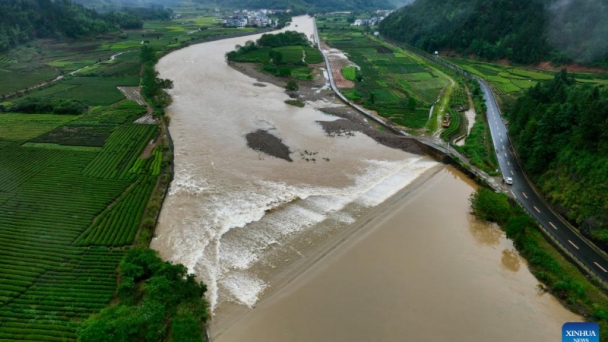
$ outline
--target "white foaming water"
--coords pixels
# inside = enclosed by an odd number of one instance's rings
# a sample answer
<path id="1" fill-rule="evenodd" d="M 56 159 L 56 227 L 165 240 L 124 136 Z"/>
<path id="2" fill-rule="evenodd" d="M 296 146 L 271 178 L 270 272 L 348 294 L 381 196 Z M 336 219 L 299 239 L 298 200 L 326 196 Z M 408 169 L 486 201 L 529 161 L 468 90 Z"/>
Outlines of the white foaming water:
<path id="1" fill-rule="evenodd" d="M 363 134 L 342 138 L 328 137 L 316 121 L 336 119 L 309 107 L 301 108 L 286 105 L 284 101 L 289 98 L 282 89 L 271 84 L 263 88 L 254 86 L 255 81 L 227 66 L 223 55 L 245 41 L 258 39 L 250 36 L 191 46 L 165 56 L 157 65 L 162 77 L 174 80 L 173 103 L 166 111 L 172 118 L 170 127 L 175 147 L 175 178 L 162 210 L 152 247 L 158 250 L 164 258 L 183 264 L 207 284 L 209 301 L 213 310 L 227 300 L 251 306 L 259 299 L 272 276 L 259 270 L 262 264 L 281 271 L 276 256 L 292 254 L 299 258 L 300 253 L 293 241 L 312 241 L 312 237 L 339 226 L 354 223 L 358 215 L 345 209 L 351 202 L 368 207 L 377 205 L 437 163 L 424 158 L 382 146 Z M 267 129 L 290 148 L 292 163 L 248 149 L 244 135 L 259 129 Z M 297 30 L 312 31 L 312 19 L 305 17 L 296 17 Z M 315 162 L 307 161 L 301 156 L 314 153 Z"/>
<path id="2" fill-rule="evenodd" d="M 221 281 L 221 285 L 227 289 L 235 301 L 251 307 L 258 301 L 258 295 L 266 286 L 262 281 L 254 277 L 251 277 L 244 273 L 233 272 Z"/>
<path id="3" fill-rule="evenodd" d="M 356 201 L 360 204 L 370 207 L 376 206 L 383 202 L 416 179 L 420 174 L 437 163 L 428 161 L 424 162 L 413 163 L 408 165 L 389 177 L 386 178 L 368 191 Z"/>
<path id="4" fill-rule="evenodd" d="M 266 287 L 265 282 L 246 270 L 261 259 L 275 246 L 281 246 L 283 241 L 331 217 L 346 223 L 352 223 L 356 220 L 347 213 L 341 211 L 346 205 L 355 201 L 369 207 L 379 204 L 405 186 L 436 163 L 428 161 L 421 161 L 419 157 L 411 157 L 400 161 L 389 161 L 367 160 L 364 172 L 357 176 L 350 176 L 353 180 L 353 186 L 343 188 L 321 187 L 297 187 L 265 181 L 258 184 L 254 191 L 234 191 L 220 194 L 198 193 L 200 202 L 205 204 L 196 216 L 201 221 L 180 220 L 175 221 L 188 239 L 180 239 L 181 248 L 175 254 L 176 259 L 184 261 L 190 270 L 196 270 L 209 285 L 209 299 L 213 307 L 221 303 L 221 299 L 237 301 L 250 307 Z M 191 202 L 197 202 L 196 198 L 189 196 Z M 192 187 L 192 183 L 187 183 L 186 190 Z M 235 279 L 234 272 L 240 275 Z M 207 191 L 212 192 L 212 186 Z M 211 197 L 209 202 L 205 197 Z"/>

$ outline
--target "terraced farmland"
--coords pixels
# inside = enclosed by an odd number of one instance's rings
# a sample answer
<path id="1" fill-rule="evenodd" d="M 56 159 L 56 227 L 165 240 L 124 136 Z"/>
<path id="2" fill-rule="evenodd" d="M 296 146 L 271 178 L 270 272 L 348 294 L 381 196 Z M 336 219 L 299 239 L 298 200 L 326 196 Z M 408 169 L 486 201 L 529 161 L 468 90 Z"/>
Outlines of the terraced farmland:
<path id="1" fill-rule="evenodd" d="M 538 83 L 553 79 L 555 72 L 540 70 L 527 69 L 522 67 L 510 66 L 479 62 L 455 58 L 449 60 L 461 68 L 488 81 L 492 86 L 498 95 L 501 106 L 507 107 L 513 104 L 517 97 L 521 96 L 528 88 L 533 87 Z M 580 82 L 602 85 L 608 84 L 608 76 L 600 74 L 580 73 L 574 73 L 573 76 Z"/>
<path id="2" fill-rule="evenodd" d="M 160 163 L 156 154 L 139 162 L 140 166 L 133 172 L 133 167 L 146 145 L 159 131 L 155 125 L 137 125 L 129 123 L 132 117 L 141 114 L 141 107 L 128 102 L 107 108 L 101 108 L 82 116 L 31 114 L 0 114 L 0 251 L 0 341 L 75 341 L 76 329 L 83 319 L 107 306 L 114 294 L 117 280 L 116 268 L 125 251 L 124 247 L 132 244 L 140 223 L 143 211 L 155 183 Z M 93 145 L 77 145 L 96 133 L 98 137 Z"/>
<path id="3" fill-rule="evenodd" d="M 355 81 L 355 89 L 346 92 L 348 97 L 396 123 L 411 128 L 421 128 L 425 126 L 428 120 L 428 112 L 431 106 L 437 99 L 442 89 L 448 86 L 449 82 L 446 76 L 416 56 L 380 41 L 370 34 L 364 34 L 365 27 L 351 26 L 347 21 L 347 17 L 334 14 L 316 18 L 320 36 L 330 47 L 339 49 L 347 55 L 349 60 L 359 66 L 360 77 L 356 76 L 354 67 L 341 69 L 345 78 Z M 416 108 L 408 107 L 408 102 L 411 97 L 417 104 Z M 360 81 L 355 80 L 361 77 Z"/>

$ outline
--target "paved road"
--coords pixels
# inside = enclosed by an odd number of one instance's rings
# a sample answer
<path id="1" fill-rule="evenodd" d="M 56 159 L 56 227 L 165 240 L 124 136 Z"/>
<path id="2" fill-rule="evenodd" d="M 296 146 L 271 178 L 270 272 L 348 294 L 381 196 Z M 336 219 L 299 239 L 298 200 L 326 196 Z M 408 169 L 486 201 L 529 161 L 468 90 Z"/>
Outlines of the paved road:
<path id="1" fill-rule="evenodd" d="M 487 106 L 487 115 L 492 137 L 502 174 L 513 178 L 513 183 L 510 187 L 512 193 L 522 206 L 564 247 L 590 270 L 608 284 L 608 257 L 595 246 L 582 237 L 579 233 L 562 221 L 536 193 L 522 171 L 512 150 L 508 139 L 506 127 L 501 118 L 500 112 L 493 93 L 485 81 L 480 80 L 481 86 Z"/>
<path id="2" fill-rule="evenodd" d="M 500 112 L 492 91 L 486 82 L 479 79 L 486 103 L 489 124 L 494 145 L 502 174 L 513 178 L 513 183 L 510 187 L 513 195 L 526 210 L 572 255 L 590 271 L 597 275 L 604 283 L 608 284 L 608 256 L 582 237 L 576 230 L 562 221 L 536 193 L 524 175 L 511 149 L 506 127 L 501 118 Z M 363 113 L 385 125 L 388 125 L 365 110 L 347 100 L 339 91 L 333 81 L 329 62 L 319 45 L 319 49 L 325 58 L 332 89 L 345 101 Z M 445 150 L 436 144 L 420 139 L 423 143 L 431 145 L 440 150 Z M 315 41 L 320 42 L 315 22 Z M 404 135 L 410 135 L 402 131 L 394 129 Z"/>

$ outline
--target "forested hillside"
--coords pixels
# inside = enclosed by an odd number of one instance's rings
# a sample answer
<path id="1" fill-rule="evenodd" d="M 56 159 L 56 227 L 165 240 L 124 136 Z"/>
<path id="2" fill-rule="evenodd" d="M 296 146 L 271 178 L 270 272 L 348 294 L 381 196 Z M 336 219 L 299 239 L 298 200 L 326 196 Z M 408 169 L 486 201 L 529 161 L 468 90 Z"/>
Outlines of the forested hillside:
<path id="1" fill-rule="evenodd" d="M 380 25 L 380 33 L 389 38 L 408 43 L 429 52 L 449 49 L 465 55 L 474 54 L 490 60 L 507 59 L 518 63 L 531 64 L 549 60 L 558 63 L 578 63 L 608 66 L 608 42 L 605 38 L 608 34 L 608 0 L 472 0 L 468 1 L 452 0 L 417 0 L 412 4 L 404 7 L 387 17 Z"/>
<path id="2" fill-rule="evenodd" d="M 563 70 L 553 81 L 544 84 L 540 83 L 521 97 L 508 115 L 510 125 L 509 130 L 520 158 L 526 170 L 542 191 L 562 214 L 580 226 L 581 231 L 608 250 L 608 89 L 575 84 L 573 79 Z"/>
<path id="3" fill-rule="evenodd" d="M 0 51 L 4 51 L 36 38 L 67 37 L 73 38 L 86 36 L 113 31 L 123 28 L 138 28 L 143 26 L 142 21 L 130 14 L 116 13 L 100 14 L 79 4 L 75 4 L 67 0 L 56 1 L 46 0 L 1 0 L 0 5 Z"/>
<path id="4" fill-rule="evenodd" d="M 387 0 L 295 0 L 287 2 L 283 0 L 222 0 L 218 1 L 212 0 L 198 0 L 195 2 L 208 3 L 214 3 L 224 7 L 245 8 L 257 8 L 280 9 L 290 8 L 299 12 L 324 12 L 333 11 L 362 10 L 390 9 L 395 7 Z"/>

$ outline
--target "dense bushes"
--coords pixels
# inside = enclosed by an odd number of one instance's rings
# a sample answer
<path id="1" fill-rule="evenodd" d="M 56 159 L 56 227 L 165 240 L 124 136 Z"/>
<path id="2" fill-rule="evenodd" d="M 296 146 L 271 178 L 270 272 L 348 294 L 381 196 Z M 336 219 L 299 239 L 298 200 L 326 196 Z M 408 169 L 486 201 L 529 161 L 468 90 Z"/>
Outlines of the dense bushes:
<path id="1" fill-rule="evenodd" d="M 141 76 L 142 94 L 148 101 L 151 104 L 155 107 L 161 109 L 167 106 L 171 103 L 171 97 L 163 89 L 171 89 L 173 86 L 173 82 L 168 79 L 162 79 L 158 77 L 159 73 L 155 70 L 154 66 L 158 59 L 156 52 L 153 48 L 148 45 L 144 45 L 141 49 L 140 55 L 140 59 L 143 65 L 143 71 Z"/>
<path id="2" fill-rule="evenodd" d="M 265 48 L 270 48 L 269 54 L 275 64 L 282 64 L 283 60 L 282 53 L 271 49 L 274 48 L 288 46 L 300 46 L 309 47 L 310 43 L 305 34 L 294 31 L 286 31 L 286 32 L 275 34 L 264 34 L 255 42 L 251 41 L 247 41 L 244 46 L 237 45 L 236 50 L 235 51 L 231 51 L 226 54 L 227 61 L 247 62 L 247 60 L 241 60 L 239 57 L 243 56 L 253 51 Z M 277 63 L 277 58 L 281 59 Z"/>
<path id="3" fill-rule="evenodd" d="M 606 250 L 608 243 L 608 172 L 608 91 L 602 88 L 575 84 L 577 83 L 563 70 L 550 82 L 544 84 L 540 83 L 519 99 L 508 115 L 510 125 L 509 130 L 520 159 L 525 169 L 539 187 L 562 214 L 580 226 L 582 232 L 596 241 Z"/>
<path id="4" fill-rule="evenodd" d="M 140 28 L 144 25 L 141 20 L 129 14 L 123 13 L 114 13 L 100 14 L 79 4 L 72 3 L 68 0 L 59 1 L 43 0 L 14 0 L 10 1 L 0 1 L 0 47 L 0 51 L 5 51 L 20 44 L 30 41 L 35 38 L 48 38 L 60 36 L 75 38 L 113 31 L 117 31 L 121 28 Z"/>
<path id="5" fill-rule="evenodd" d="M 256 42 L 257 46 L 262 47 L 270 47 L 272 48 L 286 46 L 309 46 L 310 43 L 305 34 L 300 32 L 292 31 L 286 31 L 286 32 L 274 34 L 263 34 Z"/>
<path id="6" fill-rule="evenodd" d="M 379 31 L 382 35 L 407 43 L 430 52 L 437 50 L 454 50 L 463 55 L 473 54 L 489 60 L 508 59 L 515 62 L 529 64 L 550 60 L 559 63 L 575 61 L 581 63 L 599 63 L 605 66 L 608 61 L 605 37 L 608 21 L 602 19 L 608 15 L 608 8 L 603 1 L 575 1 L 559 3 L 553 0 L 474 0 L 465 2 L 453 0 L 419 0 L 393 13 L 380 23 Z"/>
<path id="7" fill-rule="evenodd" d="M 62 114 L 71 114 L 78 115 L 83 113 L 87 107 L 83 102 L 76 100 L 52 98 L 42 98 L 33 97 L 29 98 L 26 98 L 7 108 L 0 108 L 1 109 L 9 112 L 28 113 Z"/>
<path id="8" fill-rule="evenodd" d="M 269 74 L 279 77 L 288 77 L 292 76 L 301 79 L 312 79 L 311 69 L 304 60 L 309 59 L 315 62 L 323 59 L 317 49 L 312 49 L 309 42 L 304 34 L 288 31 L 284 33 L 274 34 L 265 34 L 255 43 L 251 41 L 246 42 L 244 46 L 237 45 L 236 50 L 226 53 L 225 58 L 230 62 L 253 63 L 262 63 L 262 71 Z"/>
<path id="9" fill-rule="evenodd" d="M 207 318 L 207 304 L 203 296 L 206 290 L 205 285 L 196 281 L 194 275 L 187 273 L 187 269 L 182 265 L 174 265 L 159 258 L 156 252 L 147 248 L 137 248 L 129 251 L 120 263 L 120 283 L 117 291 L 118 303 L 105 309 L 86 320 L 78 330 L 79 341 L 93 342 L 140 341 L 204 341 L 203 329 Z"/>
<path id="10" fill-rule="evenodd" d="M 470 196 L 470 202 L 473 214 L 478 218 L 485 220 L 494 221 L 500 224 L 506 223 L 509 218 L 510 210 L 510 206 L 507 197 L 502 194 L 496 194 L 489 190 L 484 188 L 481 188 Z"/>

